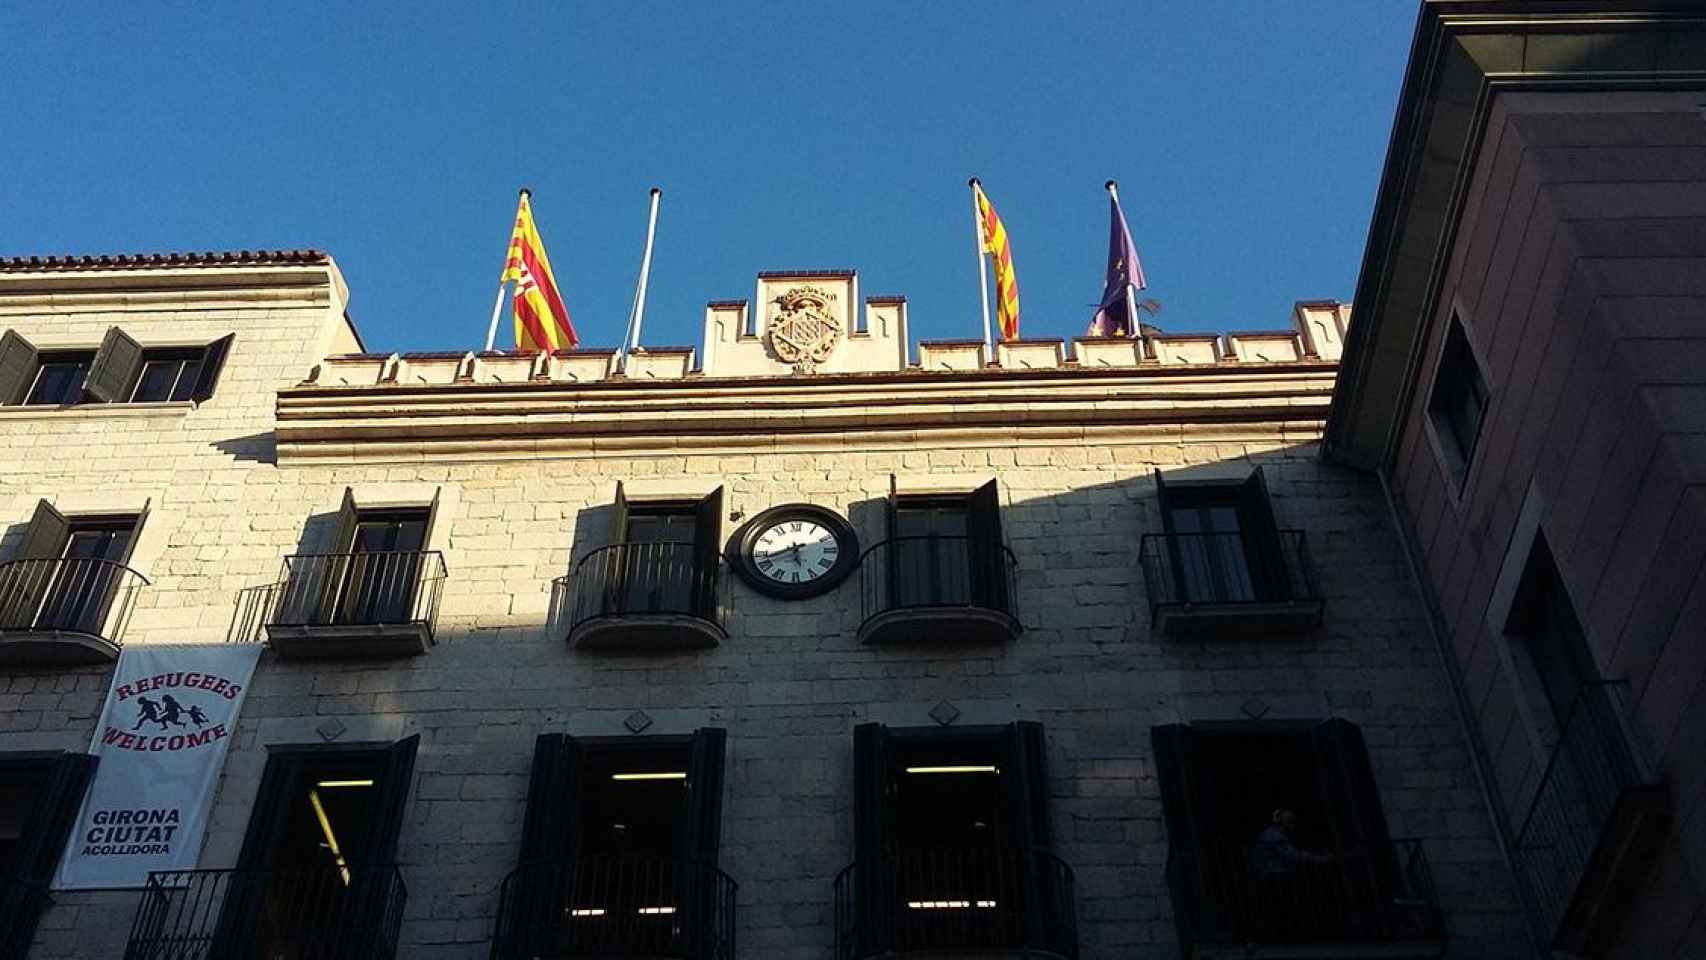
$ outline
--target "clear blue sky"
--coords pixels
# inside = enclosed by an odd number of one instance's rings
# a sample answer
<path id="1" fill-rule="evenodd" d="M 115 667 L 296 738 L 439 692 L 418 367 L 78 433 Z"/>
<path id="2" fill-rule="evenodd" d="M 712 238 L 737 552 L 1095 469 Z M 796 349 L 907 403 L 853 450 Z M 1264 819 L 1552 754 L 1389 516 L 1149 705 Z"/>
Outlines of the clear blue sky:
<path id="1" fill-rule="evenodd" d="M 527 184 L 567 302 L 586 345 L 615 344 L 626 318 L 642 246 L 648 188 L 664 188 L 645 342 L 697 343 L 705 300 L 751 296 L 757 270 L 822 266 L 858 268 L 864 293 L 907 294 L 917 338 L 980 336 L 967 176 L 980 175 L 1012 235 L 1027 337 L 1082 334 L 1100 289 L 1107 237 L 1104 179 L 1116 177 L 1165 327 L 1181 331 L 1283 326 L 1294 299 L 1351 296 L 1415 15 L 1412 0 L 1312 2 L 908 3 L 225 4 L 108 4 L 70 14 L 55 4 L 13 3 L 1 8 L 0 252 L 6 255 L 312 247 L 332 252 L 352 287 L 351 313 L 372 350 L 476 348 L 482 339 L 519 187 Z"/>

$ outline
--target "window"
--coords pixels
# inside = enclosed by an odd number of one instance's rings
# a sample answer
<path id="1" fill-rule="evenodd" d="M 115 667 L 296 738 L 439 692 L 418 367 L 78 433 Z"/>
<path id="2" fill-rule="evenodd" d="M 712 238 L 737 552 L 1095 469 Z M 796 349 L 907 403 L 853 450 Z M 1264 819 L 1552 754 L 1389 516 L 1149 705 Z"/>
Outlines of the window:
<path id="1" fill-rule="evenodd" d="M 0 960 L 23 960 L 31 941 L 39 915 L 47 903 L 46 891 L 67 841 L 95 766 L 95 758 L 84 754 L 58 753 L 0 753 L 0 883 L 4 884 L 4 897 L 0 897 L 0 928 L 6 935 L 0 942 Z"/>
<path id="2" fill-rule="evenodd" d="M 1071 930 L 1068 870 L 1049 853 L 1044 737 L 1040 723 L 1020 722 L 1003 726 L 959 730 L 893 729 L 871 723 L 855 728 L 855 861 L 837 885 L 838 911 L 854 918 L 852 956 L 927 949 L 1058 947 Z"/>
<path id="3" fill-rule="evenodd" d="M 1392 842 L 1360 730 L 1348 721 L 1333 719 L 1318 723 L 1242 723 L 1158 726 L 1150 731 L 1169 842 L 1168 881 L 1185 945 L 1436 939 L 1442 935 L 1420 848 L 1412 841 Z"/>
<path id="4" fill-rule="evenodd" d="M 1585 686 L 1598 680 L 1600 674 L 1544 536 L 1537 535 L 1518 587 L 1506 631 L 1519 642 L 1520 662 L 1526 662 L 1532 687 L 1538 688 L 1529 696 L 1537 704 L 1543 742 L 1549 746 L 1556 742 Z"/>
<path id="5" fill-rule="evenodd" d="M 879 558 L 886 563 L 890 608 L 968 606 L 1006 612 L 1011 610 L 1011 571 L 1001 525 L 1000 496 L 994 479 L 968 494 L 909 494 L 900 491 L 893 475 L 888 506 L 889 549 Z"/>
<path id="6" fill-rule="evenodd" d="M 94 352 L 58 352 L 42 354 L 23 403 L 31 405 L 60 405 L 80 402 L 83 397 L 84 382 L 95 356 Z"/>
<path id="7" fill-rule="evenodd" d="M 1158 469 L 1156 473 L 1167 553 L 1174 588 L 1171 603 L 1219 604 L 1289 600 L 1296 594 L 1283 543 L 1273 515 L 1263 471 L 1259 466 L 1241 481 L 1169 482 Z"/>
<path id="8" fill-rule="evenodd" d="M 1472 458 L 1484 419 L 1489 397 L 1489 391 L 1459 317 L 1454 313 L 1446 338 L 1428 407 L 1429 415 L 1448 461 L 1448 467 L 1460 483 Z"/>
<path id="9" fill-rule="evenodd" d="M 441 558 L 427 549 L 437 501 L 418 507 L 360 507 L 352 489 L 346 489 L 342 505 L 334 518 L 325 553 L 295 555 L 286 559 L 287 578 L 274 621 L 277 625 L 346 626 L 363 625 L 393 625 L 425 623 L 430 617 L 443 574 Z"/>
<path id="10" fill-rule="evenodd" d="M 541 735 L 537 740 L 518 868 L 504 887 L 506 900 L 498 936 L 503 956 L 583 956 L 596 955 L 715 956 L 720 952 L 706 949 L 733 929 L 733 885 L 718 867 L 726 731 L 706 727 L 689 736 L 585 740 L 560 734 Z"/>
<path id="11" fill-rule="evenodd" d="M 141 580 L 126 567 L 148 510 L 135 515 L 67 518 L 45 500 L 39 502 L 15 560 L 0 567 L 0 631 L 61 631 L 111 639 L 117 636 L 115 609 L 122 615 Z"/>
<path id="12" fill-rule="evenodd" d="M 116 326 L 109 329 L 98 350 L 39 351 L 16 331 L 7 331 L 0 339 L 0 405 L 68 405 L 89 402 L 137 403 L 175 401 L 206 401 L 211 395 L 233 337 L 229 336 L 204 346 L 145 349 Z"/>

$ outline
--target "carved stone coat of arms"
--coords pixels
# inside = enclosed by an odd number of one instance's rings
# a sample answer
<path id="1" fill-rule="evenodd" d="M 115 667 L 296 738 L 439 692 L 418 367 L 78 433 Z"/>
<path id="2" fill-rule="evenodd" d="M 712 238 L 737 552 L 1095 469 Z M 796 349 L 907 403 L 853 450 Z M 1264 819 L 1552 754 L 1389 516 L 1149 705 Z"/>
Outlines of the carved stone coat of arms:
<path id="1" fill-rule="evenodd" d="M 812 285 L 788 289 L 772 301 L 776 309 L 767 325 L 770 346 L 778 358 L 792 365 L 796 373 L 811 373 L 831 355 L 840 342 L 844 331 L 841 322 L 829 308 L 837 296 Z"/>

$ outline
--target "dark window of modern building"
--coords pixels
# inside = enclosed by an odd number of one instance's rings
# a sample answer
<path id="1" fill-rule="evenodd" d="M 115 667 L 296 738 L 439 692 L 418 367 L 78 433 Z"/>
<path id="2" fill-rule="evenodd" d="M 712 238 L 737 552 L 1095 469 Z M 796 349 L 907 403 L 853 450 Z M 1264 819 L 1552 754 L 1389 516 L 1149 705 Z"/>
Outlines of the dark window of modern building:
<path id="1" fill-rule="evenodd" d="M 1233 603 L 1290 599 L 1295 591 L 1261 467 L 1257 467 L 1243 480 L 1169 482 L 1160 471 L 1156 472 L 1168 556 L 1180 601 L 1191 603 Z"/>
<path id="2" fill-rule="evenodd" d="M 888 509 L 888 548 L 878 559 L 886 564 L 891 608 L 967 605 L 1008 612 L 1011 602 L 998 487 L 994 479 L 971 492 L 960 494 L 909 494 L 898 489 L 892 476 Z"/>
<path id="3" fill-rule="evenodd" d="M 733 911 L 732 887 L 718 867 L 726 731 L 706 727 L 689 736 L 591 739 L 548 733 L 537 740 L 518 867 L 505 889 L 508 924 L 498 937 L 523 955 L 581 956 L 636 953 L 663 956 L 700 956 L 703 946 L 718 941 L 720 922 Z"/>
<path id="4" fill-rule="evenodd" d="M 40 351 L 15 331 L 7 331 L 0 339 L 0 404 L 64 405 L 88 402 L 121 402 L 202 401 L 210 397 L 233 337 L 229 336 L 204 346 L 145 349 L 117 327 L 110 328 L 98 350 Z"/>
<path id="5" fill-rule="evenodd" d="M 1484 420 L 1489 397 L 1486 380 L 1478 364 L 1460 319 L 1454 314 L 1448 331 L 1429 402 L 1428 411 L 1452 471 L 1461 479 L 1472 459 Z"/>
<path id="6" fill-rule="evenodd" d="M 148 510 L 132 515 L 67 518 L 45 500 L 39 502 L 14 561 L 0 568 L 0 630 L 56 630 L 105 636 L 108 615 L 119 595 L 133 587 L 135 580 L 126 567 Z"/>
<path id="7" fill-rule="evenodd" d="M 856 956 L 924 949 L 971 949 L 1045 945 L 1051 932 L 1069 929 L 1071 907 L 1060 881 L 1063 869 L 1050 854 L 1043 730 L 1039 723 L 1021 722 L 1002 726 L 956 730 L 891 728 L 871 723 L 855 728 L 855 861 L 842 895 L 851 894 L 855 915 Z"/>

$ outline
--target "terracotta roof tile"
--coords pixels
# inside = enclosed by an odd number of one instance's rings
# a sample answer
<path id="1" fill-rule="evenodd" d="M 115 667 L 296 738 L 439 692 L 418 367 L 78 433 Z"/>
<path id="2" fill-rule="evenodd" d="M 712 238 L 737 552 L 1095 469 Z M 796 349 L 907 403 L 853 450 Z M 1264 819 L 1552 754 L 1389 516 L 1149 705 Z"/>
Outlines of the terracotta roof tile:
<path id="1" fill-rule="evenodd" d="M 189 267 L 247 266 L 262 265 L 322 265 L 330 262 L 329 255 L 314 249 L 283 250 L 178 252 L 139 254 L 0 257 L 0 272 L 21 272 L 150 269 Z"/>

